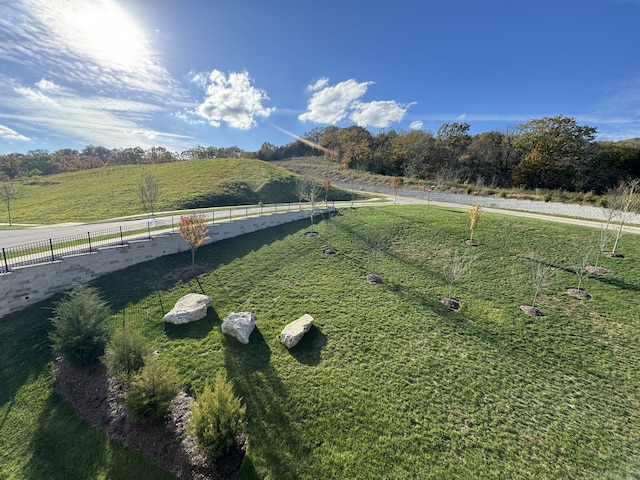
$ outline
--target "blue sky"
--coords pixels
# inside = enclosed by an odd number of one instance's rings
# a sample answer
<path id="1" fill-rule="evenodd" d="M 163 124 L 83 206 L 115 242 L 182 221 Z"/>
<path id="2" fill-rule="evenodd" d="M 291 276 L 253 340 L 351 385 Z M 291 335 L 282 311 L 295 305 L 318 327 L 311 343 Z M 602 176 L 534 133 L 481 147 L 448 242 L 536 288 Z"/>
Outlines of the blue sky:
<path id="1" fill-rule="evenodd" d="M 231 0 L 0 0 L 0 154 L 38 149 L 82 148 L 91 144 L 111 148 L 163 146 L 176 152 L 198 145 L 258 150 L 264 141 L 280 146 L 317 127 L 361 125 L 375 135 L 381 128 L 429 130 L 435 134 L 443 122 L 469 122 L 472 133 L 512 128 L 530 119 L 560 114 L 575 118 L 579 124 L 597 127 L 601 141 L 640 137 L 640 0 L 490 0 L 365 2 L 328 0 L 324 2 Z"/>

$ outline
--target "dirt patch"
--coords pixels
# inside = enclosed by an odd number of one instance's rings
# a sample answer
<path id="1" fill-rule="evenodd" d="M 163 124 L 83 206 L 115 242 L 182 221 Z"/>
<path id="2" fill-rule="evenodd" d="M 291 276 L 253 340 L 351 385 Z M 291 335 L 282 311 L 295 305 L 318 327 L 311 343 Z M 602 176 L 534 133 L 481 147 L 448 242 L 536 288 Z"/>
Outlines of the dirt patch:
<path id="1" fill-rule="evenodd" d="M 566 293 L 579 299 L 586 300 L 588 300 L 592 298 L 592 297 L 589 293 L 582 289 L 574 288 L 570 288 L 566 290 Z"/>
<path id="2" fill-rule="evenodd" d="M 365 276 L 367 283 L 374 284 L 381 284 L 384 282 L 383 277 L 377 274 L 369 274 Z"/>
<path id="3" fill-rule="evenodd" d="M 478 246 L 478 242 L 474 240 L 468 239 L 466 239 L 465 242 L 467 245 L 472 246 Z"/>
<path id="4" fill-rule="evenodd" d="M 179 276 L 181 280 L 191 280 L 189 279 L 195 278 L 205 273 L 206 269 L 202 267 L 198 267 L 196 266 L 197 267 L 190 268 L 181 272 Z"/>
<path id="5" fill-rule="evenodd" d="M 440 303 L 446 307 L 456 312 L 458 311 L 460 307 L 460 303 L 456 300 L 451 298 L 445 297 L 444 297 L 440 299 Z"/>
<path id="6" fill-rule="evenodd" d="M 319 234 L 318 232 L 310 231 L 308 232 L 306 232 L 305 235 L 307 237 L 315 238 L 319 236 Z"/>
<path id="7" fill-rule="evenodd" d="M 539 309 L 537 307 L 533 307 L 528 305 L 522 305 L 518 308 L 524 313 L 531 316 L 540 317 L 544 316 L 543 312 Z"/>
<path id="8" fill-rule="evenodd" d="M 607 252 L 603 252 L 603 255 L 609 258 L 620 259 L 624 258 L 624 255 L 619 253 Z"/>
<path id="9" fill-rule="evenodd" d="M 592 274 L 601 275 L 608 275 L 612 273 L 611 270 L 608 269 L 604 267 L 598 266 L 592 266 L 590 265 L 585 267 L 585 269 L 588 273 Z"/>
<path id="10" fill-rule="evenodd" d="M 191 397 L 182 391 L 171 403 L 169 414 L 163 419 L 150 423 L 141 423 L 129 418 L 121 397 L 124 392 L 123 385 L 107 373 L 106 368 L 101 364 L 79 367 L 70 364 L 61 357 L 55 357 L 54 364 L 58 393 L 74 407 L 78 413 L 92 425 L 104 430 L 112 438 L 121 442 L 180 478 L 187 480 L 224 480 L 233 478 L 240 468 L 248 446 L 244 435 L 240 436 L 228 453 L 212 461 L 208 461 L 198 447 L 194 438 L 186 433 L 186 428 L 191 416 Z"/>
<path id="11" fill-rule="evenodd" d="M 336 255 L 337 253 L 337 251 L 335 249 L 331 248 L 325 248 L 323 251 L 324 254 L 327 255 Z"/>

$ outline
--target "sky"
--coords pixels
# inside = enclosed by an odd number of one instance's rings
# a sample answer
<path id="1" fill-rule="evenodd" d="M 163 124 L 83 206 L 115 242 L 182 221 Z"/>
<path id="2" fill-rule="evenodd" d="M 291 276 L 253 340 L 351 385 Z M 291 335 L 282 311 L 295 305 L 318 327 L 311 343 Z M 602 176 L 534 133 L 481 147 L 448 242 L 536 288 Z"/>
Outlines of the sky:
<path id="1" fill-rule="evenodd" d="M 393 2 L 258 0 L 0 0 L 0 154 L 35 150 L 82 149 L 88 145 L 116 148 L 161 146 L 177 153 L 196 146 L 235 147 L 256 152 L 265 141 L 279 147 L 318 127 L 360 125 L 375 135 L 383 128 L 403 132 L 418 129 L 436 133 L 443 123 L 468 122 L 471 133 L 511 130 L 533 118 L 562 115 L 575 118 L 578 124 L 597 128 L 598 140 L 618 140 L 640 136 L 640 0 L 438 0 L 397 0 Z"/>

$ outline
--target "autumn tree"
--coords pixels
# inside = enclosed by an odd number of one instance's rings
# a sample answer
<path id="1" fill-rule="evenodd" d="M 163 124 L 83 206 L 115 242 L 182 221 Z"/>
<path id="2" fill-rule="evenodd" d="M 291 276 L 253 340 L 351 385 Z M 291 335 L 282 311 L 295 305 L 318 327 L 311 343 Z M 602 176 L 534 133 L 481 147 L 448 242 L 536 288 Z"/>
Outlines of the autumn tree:
<path id="1" fill-rule="evenodd" d="M 593 127 L 577 125 L 575 119 L 561 115 L 553 117 L 547 117 L 531 120 L 519 126 L 519 135 L 517 139 L 517 146 L 525 152 L 524 156 L 514 173 L 514 181 L 531 188 L 563 188 L 572 189 L 581 165 L 588 161 L 595 153 L 593 146 L 597 130 Z"/>
<path id="2" fill-rule="evenodd" d="M 206 240 L 210 238 L 208 235 L 209 229 L 206 218 L 200 215 L 185 215 L 187 216 L 180 216 L 179 233 L 188 244 L 190 248 L 192 257 L 192 268 L 195 268 L 195 252 Z"/>
<path id="3" fill-rule="evenodd" d="M 402 187 L 404 183 L 404 179 L 401 177 L 396 176 L 392 178 L 391 183 L 394 190 L 394 203 L 396 202 L 398 189 Z"/>
<path id="4" fill-rule="evenodd" d="M 480 217 L 485 213 L 481 210 L 481 206 L 477 202 L 470 210 L 470 228 L 471 234 L 468 243 L 474 245 L 473 236 L 474 232 L 477 227 Z"/>

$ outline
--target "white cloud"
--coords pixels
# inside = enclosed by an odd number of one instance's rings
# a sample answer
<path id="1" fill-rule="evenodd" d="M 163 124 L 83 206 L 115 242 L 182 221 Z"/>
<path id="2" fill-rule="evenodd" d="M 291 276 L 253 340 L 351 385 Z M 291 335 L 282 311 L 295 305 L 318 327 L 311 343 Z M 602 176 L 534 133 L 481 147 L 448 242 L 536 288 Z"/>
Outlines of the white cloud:
<path id="1" fill-rule="evenodd" d="M 12 129 L 0 124 L 0 138 L 5 138 L 10 140 L 29 141 L 29 138 L 16 132 L 16 131 Z"/>
<path id="2" fill-rule="evenodd" d="M 409 129 L 412 130 L 421 130 L 423 127 L 423 122 L 421 121 L 414 121 L 409 125 Z"/>
<path id="3" fill-rule="evenodd" d="M 322 78 L 314 84 L 309 86 L 308 90 L 314 92 L 308 103 L 306 112 L 298 116 L 299 120 L 335 125 L 343 119 L 348 118 L 358 125 L 365 127 L 369 126 L 379 128 L 386 128 L 392 123 L 402 120 L 409 105 L 402 105 L 394 101 L 380 101 L 364 102 L 360 100 L 365 94 L 368 88 L 374 82 L 358 82 L 352 79 L 330 86 L 328 79 Z"/>
<path id="4" fill-rule="evenodd" d="M 205 119 L 213 126 L 218 127 L 223 122 L 234 128 L 246 130 L 256 126 L 256 117 L 268 117 L 274 109 L 265 107 L 261 104 L 269 98 L 264 90 L 258 89 L 251 85 L 251 80 L 247 71 L 230 73 L 228 77 L 223 73 L 214 69 L 209 75 L 206 82 L 205 91 L 206 96 L 203 102 L 197 107 L 196 112 Z M 201 81 L 202 76 L 194 75 L 194 81 Z"/>
<path id="5" fill-rule="evenodd" d="M 57 134 L 68 135 L 86 142 L 102 145 L 108 148 L 127 146 L 139 146 L 145 148 L 162 144 L 168 148 L 179 148 L 188 137 L 169 133 L 158 132 L 141 126 L 148 122 L 150 116 L 161 111 L 161 107 L 147 103 L 104 97 L 83 98 L 77 95 L 75 91 L 61 87 L 44 89 L 42 79 L 33 87 L 18 85 L 0 77 L 0 89 L 6 92 L 3 102 L 3 111 L 0 118 L 8 118 L 30 125 L 33 130 L 40 129 Z"/>
<path id="6" fill-rule="evenodd" d="M 316 123 L 336 124 L 347 116 L 354 103 L 366 93 L 368 87 L 373 82 L 363 82 L 359 83 L 352 79 L 339 83 L 334 86 L 328 86 L 328 79 L 324 78 L 308 88 L 315 92 L 309 101 L 307 111 L 297 117 L 302 121 L 310 121 Z"/>
<path id="7" fill-rule="evenodd" d="M 349 116 L 357 125 L 365 127 L 370 126 L 378 128 L 387 128 L 391 123 L 400 121 L 406 113 L 406 108 L 394 101 L 374 101 L 369 103 L 356 102 L 353 106 L 353 111 Z"/>

